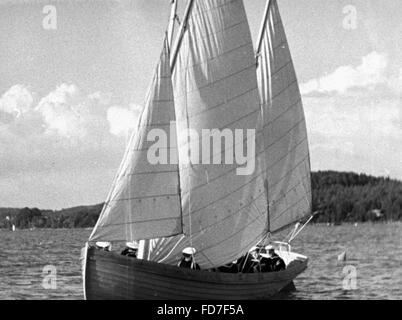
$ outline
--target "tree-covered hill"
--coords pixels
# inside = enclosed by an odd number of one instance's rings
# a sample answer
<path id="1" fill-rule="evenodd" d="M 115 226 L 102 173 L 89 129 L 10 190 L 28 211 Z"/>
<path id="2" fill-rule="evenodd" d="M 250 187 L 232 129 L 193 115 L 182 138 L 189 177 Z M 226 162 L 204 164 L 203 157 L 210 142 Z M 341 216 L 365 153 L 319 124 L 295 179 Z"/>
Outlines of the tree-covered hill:
<path id="1" fill-rule="evenodd" d="M 43 210 L 27 208 L 19 209 L 0 208 L 0 228 L 10 228 L 14 224 L 18 229 L 37 228 L 84 228 L 93 227 L 97 220 L 103 205 L 99 204 L 94 206 L 84 206 L 65 209 L 59 211 Z"/>
<path id="2" fill-rule="evenodd" d="M 328 222 L 332 223 L 376 221 L 391 221 L 402 220 L 402 182 L 386 178 L 378 178 L 361 174 L 327 171 L 312 173 L 313 203 L 313 211 L 321 212 L 314 221 L 319 222 Z M 10 228 L 14 224 L 18 229 L 35 228 L 89 228 L 95 225 L 103 205 L 99 204 L 94 206 L 84 206 L 56 211 L 25 208 L 21 209 L 5 208 L 0 208 L 0 228 Z"/>
<path id="3" fill-rule="evenodd" d="M 328 222 L 332 223 L 347 222 L 359 222 L 383 220 L 391 221 L 402 220 L 402 182 L 388 178 L 378 178 L 362 174 L 326 171 L 312 174 L 313 203 L 313 211 L 320 211 L 321 213 L 316 220 L 318 222 Z"/>

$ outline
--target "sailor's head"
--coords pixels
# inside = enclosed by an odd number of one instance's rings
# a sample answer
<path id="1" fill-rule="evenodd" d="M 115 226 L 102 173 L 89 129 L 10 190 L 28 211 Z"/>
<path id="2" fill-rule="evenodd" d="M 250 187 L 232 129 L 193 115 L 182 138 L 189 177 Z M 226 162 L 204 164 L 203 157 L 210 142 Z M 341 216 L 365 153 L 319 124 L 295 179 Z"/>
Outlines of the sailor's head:
<path id="1" fill-rule="evenodd" d="M 259 248 L 256 246 L 254 247 L 250 250 L 250 256 L 253 258 L 258 258 L 259 254 Z"/>
<path id="2" fill-rule="evenodd" d="M 101 250 L 106 251 L 111 251 L 111 248 L 112 246 L 110 242 L 96 242 L 96 247 Z"/>
<path id="3" fill-rule="evenodd" d="M 137 242 L 128 242 L 127 241 L 126 246 L 130 251 L 133 251 L 137 252 L 139 248 L 139 246 Z"/>
<path id="4" fill-rule="evenodd" d="M 260 244 L 255 248 L 257 248 L 257 252 L 260 254 L 265 254 L 267 252 L 265 247 L 263 247 L 265 246 Z"/>
<path id="5" fill-rule="evenodd" d="M 265 247 L 265 249 L 269 256 L 271 256 L 275 254 L 275 250 L 273 246 L 271 245 L 269 245 Z"/>
<path id="6" fill-rule="evenodd" d="M 186 248 L 182 251 L 183 256 L 186 262 L 187 261 L 191 261 L 193 256 L 195 255 L 196 251 L 194 248 L 190 247 Z"/>

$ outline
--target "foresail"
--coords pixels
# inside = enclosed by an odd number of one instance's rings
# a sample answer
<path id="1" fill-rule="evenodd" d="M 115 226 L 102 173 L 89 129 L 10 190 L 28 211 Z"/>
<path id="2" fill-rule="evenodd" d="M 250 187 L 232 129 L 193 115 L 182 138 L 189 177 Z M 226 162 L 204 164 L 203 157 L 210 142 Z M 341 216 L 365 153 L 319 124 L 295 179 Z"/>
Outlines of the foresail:
<path id="1" fill-rule="evenodd" d="M 267 226 L 267 202 L 259 163 L 255 163 L 255 170 L 246 175 L 239 175 L 237 169 L 242 166 L 235 163 L 229 164 L 224 160 L 227 153 L 234 155 L 232 148 L 225 146 L 222 153 L 222 163 L 213 164 L 214 150 L 206 155 L 204 147 L 199 157 L 201 164 L 186 165 L 182 160 L 195 150 L 189 143 L 188 134 L 189 128 L 197 133 L 200 141 L 206 137 L 205 129 L 229 130 L 233 133 L 238 130 L 244 133 L 243 139 L 234 141 L 238 145 L 245 144 L 247 129 L 254 130 L 259 126 L 261 113 L 258 91 L 255 56 L 247 18 L 242 0 L 195 0 L 188 22 L 188 27 L 183 39 L 173 74 L 176 113 L 178 124 L 180 171 L 182 194 L 183 222 L 184 237 L 165 239 L 154 249 L 151 259 L 167 263 L 177 263 L 183 248 L 192 245 L 197 251 L 197 262 L 204 269 L 219 266 L 237 259 L 263 237 Z M 255 151 L 251 160 L 255 161 Z"/>
<path id="2" fill-rule="evenodd" d="M 182 221 L 179 188 L 179 177 L 177 159 L 177 143 L 171 143 L 166 153 L 173 156 L 165 163 L 174 163 L 153 165 L 148 156 L 148 152 L 153 143 L 148 141 L 148 135 L 152 129 L 162 130 L 175 139 L 177 130 L 170 131 L 171 122 L 175 120 L 175 115 L 171 77 L 169 47 L 166 39 L 160 60 L 147 97 L 145 107 L 140 118 L 137 131 L 132 137 L 110 194 L 106 202 L 98 222 L 91 236 L 90 241 L 100 240 L 105 241 L 129 241 L 173 236 L 182 233 Z"/>
<path id="3" fill-rule="evenodd" d="M 276 0 L 270 0 L 268 11 L 259 48 L 257 73 L 263 112 L 263 120 L 264 152 L 266 165 L 265 176 L 267 183 L 270 207 L 269 211 L 270 231 L 274 233 L 297 221 L 311 212 L 311 187 L 310 164 L 306 124 L 301 97 L 295 72 L 283 25 L 281 19 Z"/>

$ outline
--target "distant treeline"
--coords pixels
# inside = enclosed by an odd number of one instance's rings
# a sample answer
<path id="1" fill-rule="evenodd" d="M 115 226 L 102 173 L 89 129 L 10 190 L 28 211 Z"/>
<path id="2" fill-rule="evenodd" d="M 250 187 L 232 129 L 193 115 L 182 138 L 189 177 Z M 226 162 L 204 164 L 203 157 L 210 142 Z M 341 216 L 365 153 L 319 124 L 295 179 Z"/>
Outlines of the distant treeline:
<path id="1" fill-rule="evenodd" d="M 59 211 L 43 210 L 35 208 L 12 209 L 4 208 L 0 208 L 0 228 L 7 228 L 11 229 L 13 224 L 18 229 L 43 228 L 87 228 L 92 227 L 95 225 L 101 211 L 103 204 L 92 206 L 86 206 L 64 209 Z"/>
<path id="2" fill-rule="evenodd" d="M 313 211 L 319 211 L 320 213 L 315 220 L 317 222 L 338 223 L 345 222 L 388 221 L 393 221 L 402 220 L 402 182 L 388 178 L 378 178 L 361 174 L 328 171 L 312 173 L 313 205 Z"/>
<path id="3" fill-rule="evenodd" d="M 314 222 L 337 223 L 345 222 L 392 221 L 402 220 L 402 182 L 386 178 L 378 178 L 361 174 L 325 171 L 327 172 L 317 172 L 312 174 L 313 203 L 313 211 L 320 211 Z M 94 226 L 102 209 L 103 204 L 92 206 L 78 207 L 57 211 L 33 209 L 29 208 L 18 209 L 0 208 L 0 228 L 10 228 L 15 225 L 17 229 L 38 228 L 88 228 Z"/>

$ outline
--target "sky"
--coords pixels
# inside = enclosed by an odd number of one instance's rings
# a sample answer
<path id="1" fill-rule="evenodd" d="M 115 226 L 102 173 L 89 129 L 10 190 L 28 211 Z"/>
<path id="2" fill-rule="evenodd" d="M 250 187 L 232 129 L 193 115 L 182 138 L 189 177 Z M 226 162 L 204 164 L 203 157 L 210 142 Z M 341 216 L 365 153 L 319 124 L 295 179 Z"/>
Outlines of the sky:
<path id="1" fill-rule="evenodd" d="M 61 0 L 0 0 L 0 207 L 34 207 L 54 209 L 99 203 L 105 200 L 122 157 L 127 140 L 137 121 L 161 48 L 170 8 L 168 0 L 121 0 L 117 1 Z M 309 136 L 312 170 L 329 170 L 350 171 L 402 179 L 402 54 L 402 7 L 397 0 L 386 0 L 379 5 L 375 0 L 278 0 L 302 93 Z M 244 0 L 253 37 L 256 41 L 265 5 L 265 0 Z"/>

